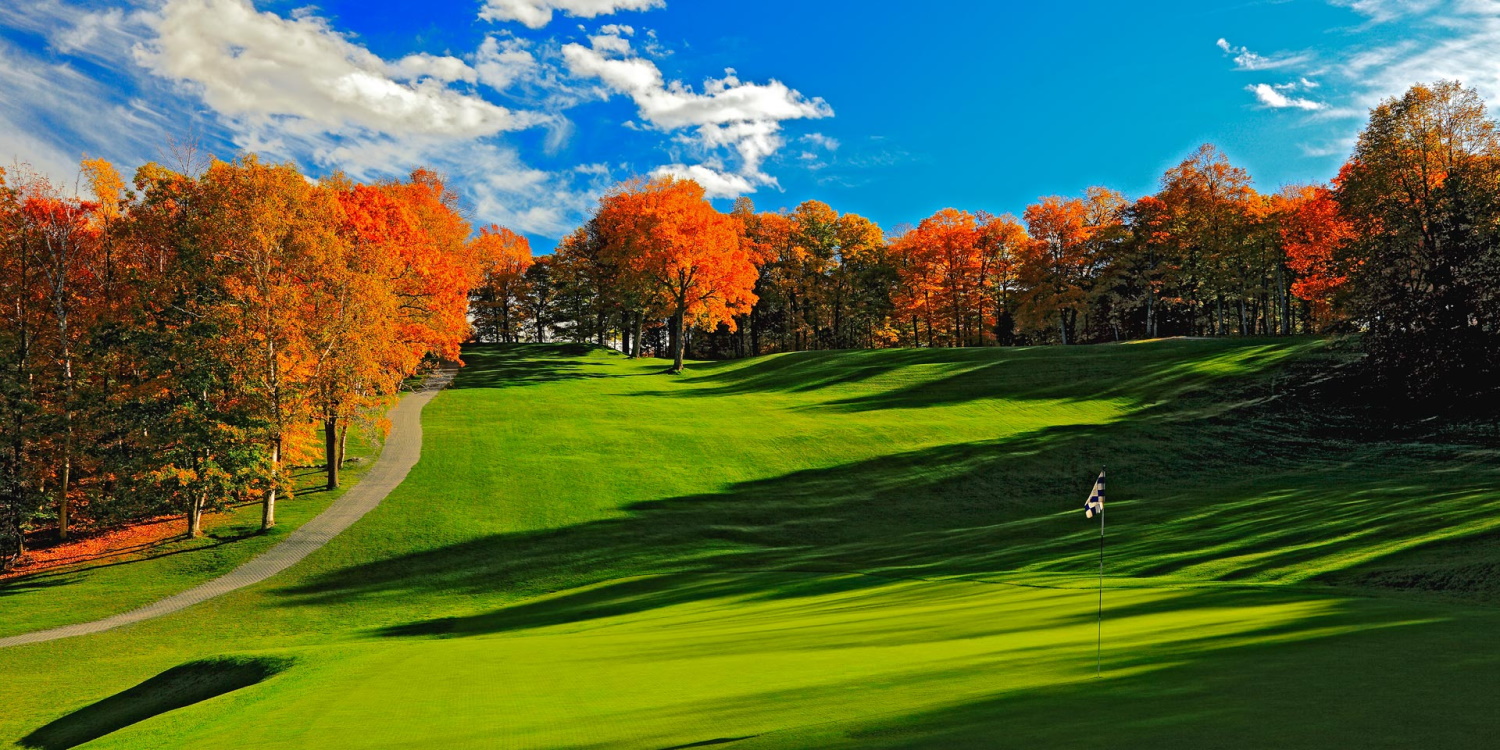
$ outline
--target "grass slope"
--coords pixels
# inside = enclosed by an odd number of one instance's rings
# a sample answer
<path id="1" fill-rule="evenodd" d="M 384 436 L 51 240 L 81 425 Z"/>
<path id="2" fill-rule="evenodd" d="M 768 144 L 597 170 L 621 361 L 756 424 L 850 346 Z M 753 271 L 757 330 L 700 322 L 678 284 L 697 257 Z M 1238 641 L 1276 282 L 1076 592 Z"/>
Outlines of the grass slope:
<path id="1" fill-rule="evenodd" d="M 1491 704 L 1500 656 L 1485 644 L 1496 630 L 1497 452 L 1479 443 L 1342 433 L 1279 399 L 1290 369 L 1324 356 L 1322 343 L 1307 341 L 1173 341 L 1089 348 L 808 353 L 694 366 L 682 378 L 660 374 L 663 365 L 580 347 L 515 347 L 472 351 L 455 387 L 426 407 L 424 458 L 401 487 L 363 521 L 281 577 L 167 618 L 88 638 L 0 651 L 0 739 L 95 736 L 95 717 L 148 714 L 93 741 L 89 748 L 329 747 L 908 747 L 939 746 L 1488 747 L 1500 725 Z M 160 711 L 129 709 L 187 665 L 249 662 L 288 665 L 261 680 L 190 703 L 156 697 Z M 1079 510 L 1099 463 L 1112 469 L 1103 679 L 1095 679 L 1097 529 Z"/>

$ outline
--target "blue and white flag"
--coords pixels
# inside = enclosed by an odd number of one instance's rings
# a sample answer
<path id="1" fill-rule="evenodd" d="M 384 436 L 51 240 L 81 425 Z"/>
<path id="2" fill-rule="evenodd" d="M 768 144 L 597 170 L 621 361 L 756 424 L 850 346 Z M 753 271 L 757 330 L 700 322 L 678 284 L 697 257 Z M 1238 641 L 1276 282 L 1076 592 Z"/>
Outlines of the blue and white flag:
<path id="1" fill-rule="evenodd" d="M 1105 471 L 1102 470 L 1085 504 L 1085 510 L 1086 518 L 1092 518 L 1097 514 L 1102 514 L 1105 498 L 1105 488 L 1106 478 Z"/>

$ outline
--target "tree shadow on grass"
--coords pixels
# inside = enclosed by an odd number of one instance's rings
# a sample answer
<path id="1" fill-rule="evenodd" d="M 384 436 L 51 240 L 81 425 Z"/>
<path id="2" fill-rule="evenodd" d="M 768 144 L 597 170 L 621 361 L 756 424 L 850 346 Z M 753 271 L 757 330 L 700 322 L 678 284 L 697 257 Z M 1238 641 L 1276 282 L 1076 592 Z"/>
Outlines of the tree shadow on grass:
<path id="1" fill-rule="evenodd" d="M 466 346 L 463 351 L 464 366 L 450 387 L 454 389 L 498 389 L 578 379 L 611 378 L 609 373 L 589 363 L 588 358 L 599 358 L 595 365 L 624 356 L 614 350 L 589 344 L 475 344 Z"/>
<path id="2" fill-rule="evenodd" d="M 1253 376 L 1323 346 L 1319 340 L 1262 340 L 1170 341 L 1109 347 L 1109 356 L 1101 356 L 1099 347 L 1059 347 L 829 351 L 791 353 L 740 363 L 693 365 L 691 387 L 647 392 L 646 396 L 712 397 L 759 393 L 809 393 L 829 390 L 834 397 L 809 409 L 848 412 L 936 407 L 989 398 L 1079 401 L 1122 398 L 1148 405 L 1213 385 L 1229 377 Z M 836 398 L 840 386 L 861 385 L 849 398 Z"/>
<path id="3" fill-rule="evenodd" d="M 30 733 L 19 741 L 21 747 L 43 750 L 63 750 L 83 744 L 144 720 L 259 683 L 287 669 L 293 662 L 289 659 L 226 657 L 190 662 L 170 669 L 124 691 L 66 715 Z"/>

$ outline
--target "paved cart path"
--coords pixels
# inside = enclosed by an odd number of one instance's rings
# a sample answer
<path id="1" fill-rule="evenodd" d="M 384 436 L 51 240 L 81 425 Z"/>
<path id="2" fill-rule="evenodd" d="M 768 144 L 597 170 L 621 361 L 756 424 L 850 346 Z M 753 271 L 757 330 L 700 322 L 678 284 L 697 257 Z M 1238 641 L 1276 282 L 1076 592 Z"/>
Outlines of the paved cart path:
<path id="1" fill-rule="evenodd" d="M 401 400 L 390 413 L 392 428 L 376 465 L 355 485 L 323 512 L 290 534 L 285 540 L 227 574 L 170 597 L 127 612 L 98 620 L 0 638 L 0 648 L 36 643 L 101 632 L 171 614 L 221 595 L 261 582 L 292 566 L 323 546 L 374 508 L 401 483 L 420 457 L 422 444 L 421 413 L 425 405 L 454 378 L 454 370 L 445 370 L 429 376 L 418 391 Z"/>

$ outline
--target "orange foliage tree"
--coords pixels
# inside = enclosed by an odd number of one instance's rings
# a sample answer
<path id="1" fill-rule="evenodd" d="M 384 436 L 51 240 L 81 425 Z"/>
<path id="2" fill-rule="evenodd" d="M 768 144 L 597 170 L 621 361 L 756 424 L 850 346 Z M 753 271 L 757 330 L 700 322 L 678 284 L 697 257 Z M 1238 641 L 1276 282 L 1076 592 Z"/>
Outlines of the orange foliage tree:
<path id="1" fill-rule="evenodd" d="M 1313 320 L 1324 329 L 1335 321 L 1334 302 L 1336 296 L 1348 281 L 1348 272 L 1342 268 L 1340 253 L 1343 246 L 1353 235 L 1352 225 L 1340 215 L 1340 209 L 1333 193 L 1326 186 L 1315 185 L 1288 188 L 1278 198 L 1278 232 L 1289 266 L 1298 276 L 1291 286 L 1292 293 L 1310 304 Z"/>
<path id="2" fill-rule="evenodd" d="M 667 177 L 644 183 L 629 184 L 603 198 L 595 220 L 608 252 L 619 259 L 620 266 L 652 296 L 672 320 L 674 373 L 683 368 L 685 329 L 687 325 L 708 328 L 735 324 L 735 316 L 746 312 L 757 299 L 753 291 L 757 273 L 753 254 L 744 239 L 742 222 L 718 211 L 705 199 L 703 188 L 693 181 Z"/>
<path id="3" fill-rule="evenodd" d="M 525 291 L 524 274 L 534 261 L 529 243 L 525 238 L 506 228 L 492 225 L 481 229 L 479 234 L 471 241 L 472 253 L 480 259 L 484 278 L 472 294 L 471 305 L 480 339 L 506 343 L 518 341 L 525 326 L 523 299 Z"/>

